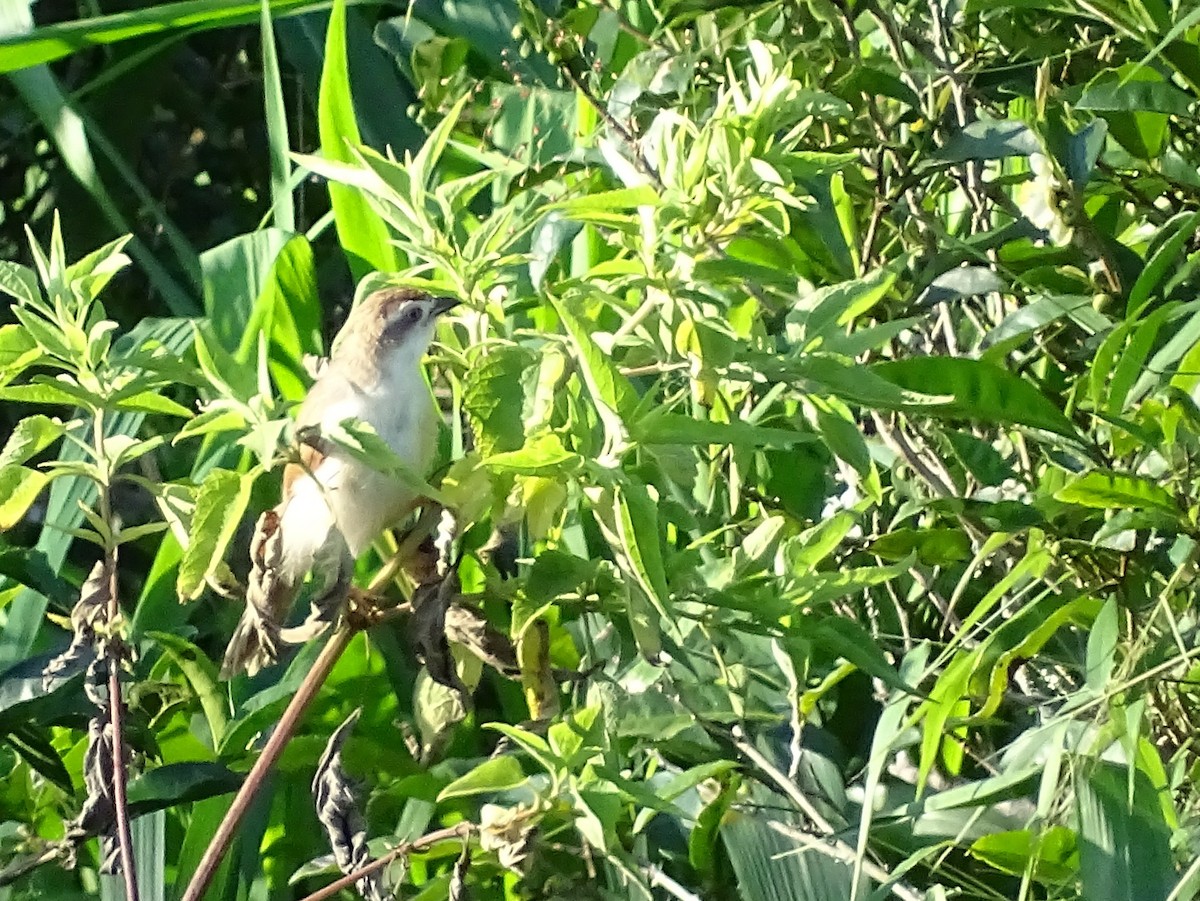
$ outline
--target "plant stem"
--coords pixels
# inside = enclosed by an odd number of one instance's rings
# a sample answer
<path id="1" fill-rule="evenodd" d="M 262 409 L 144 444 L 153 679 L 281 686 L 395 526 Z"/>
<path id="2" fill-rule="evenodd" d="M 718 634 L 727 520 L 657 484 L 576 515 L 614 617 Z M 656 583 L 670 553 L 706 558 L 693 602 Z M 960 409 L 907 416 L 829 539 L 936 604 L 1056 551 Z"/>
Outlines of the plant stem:
<path id="1" fill-rule="evenodd" d="M 105 446 L 103 410 L 97 409 L 93 418 L 94 439 L 97 465 L 102 475 L 98 485 L 99 516 L 106 527 L 104 554 L 105 575 L 108 581 L 108 604 L 107 619 L 110 631 L 106 646 L 108 661 L 109 724 L 112 731 L 112 785 L 119 851 L 126 901 L 138 901 L 139 894 L 132 850 L 132 840 L 127 798 L 126 758 L 123 731 L 124 709 L 120 677 L 124 654 L 124 645 L 117 628 L 121 614 L 117 582 L 117 562 L 118 548 L 110 492 L 113 474 L 110 468 Z"/>
<path id="2" fill-rule="evenodd" d="M 265 779 L 278 760 L 319 690 L 355 634 L 355 630 L 344 625 L 334 632 L 297 691 L 239 790 L 196 869 L 180 901 L 200 901 L 210 884 L 243 818 Z"/>
<path id="3" fill-rule="evenodd" d="M 346 875 L 316 892 L 304 897 L 301 901 L 324 901 L 344 889 L 353 885 L 361 879 L 385 867 L 400 857 L 412 852 L 421 850 L 440 841 L 455 838 L 463 838 L 476 828 L 472 823 L 461 823 L 456 826 L 434 831 L 412 841 L 400 845 L 361 868 Z"/>
<path id="4" fill-rule="evenodd" d="M 113 749 L 113 788 L 120 857 L 125 887 L 126 901 L 138 901 L 139 897 L 136 873 L 133 859 L 131 830 L 127 802 L 124 740 L 123 735 L 123 721 L 124 705 L 121 697 L 120 672 L 121 650 L 113 650 L 110 655 L 109 670 L 109 696 Z M 117 638 L 110 638 L 110 647 L 118 648 L 122 645 Z M 115 583 L 115 575 L 111 577 Z"/>

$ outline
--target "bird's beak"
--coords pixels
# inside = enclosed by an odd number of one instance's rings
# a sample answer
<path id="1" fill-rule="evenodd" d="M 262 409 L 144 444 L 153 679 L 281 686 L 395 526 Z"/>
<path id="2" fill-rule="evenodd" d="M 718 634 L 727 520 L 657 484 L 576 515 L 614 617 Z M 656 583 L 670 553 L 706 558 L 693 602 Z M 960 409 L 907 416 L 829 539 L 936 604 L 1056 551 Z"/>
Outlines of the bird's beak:
<path id="1" fill-rule="evenodd" d="M 456 298 L 450 297 L 434 297 L 431 310 L 434 316 L 439 316 L 460 305 L 461 301 Z"/>

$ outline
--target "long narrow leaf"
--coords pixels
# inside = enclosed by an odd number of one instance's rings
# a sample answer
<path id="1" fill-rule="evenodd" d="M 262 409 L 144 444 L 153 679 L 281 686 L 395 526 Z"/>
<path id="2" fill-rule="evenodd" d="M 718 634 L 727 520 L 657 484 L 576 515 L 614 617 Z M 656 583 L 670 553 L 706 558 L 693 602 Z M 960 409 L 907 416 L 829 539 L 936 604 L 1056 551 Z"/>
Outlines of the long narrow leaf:
<path id="1" fill-rule="evenodd" d="M 350 149 L 361 141 L 349 81 L 349 64 L 346 39 L 346 0 L 335 0 L 328 27 L 318 109 L 318 125 L 323 155 L 332 160 L 350 162 L 354 159 Z M 397 257 L 384 222 L 360 193 L 340 184 L 330 183 L 329 188 L 339 238 L 353 274 L 357 279 L 375 270 L 389 272 L 397 268 Z"/>

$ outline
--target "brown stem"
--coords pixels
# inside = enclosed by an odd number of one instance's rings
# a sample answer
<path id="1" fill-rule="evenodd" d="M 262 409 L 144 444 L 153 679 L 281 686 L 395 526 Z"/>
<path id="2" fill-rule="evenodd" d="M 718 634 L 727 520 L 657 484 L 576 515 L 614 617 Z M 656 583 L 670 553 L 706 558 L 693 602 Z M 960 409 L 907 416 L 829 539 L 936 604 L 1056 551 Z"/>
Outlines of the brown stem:
<path id="1" fill-rule="evenodd" d="M 319 690 L 353 637 L 355 629 L 343 625 L 336 630 L 304 679 L 239 790 L 204 854 L 180 901 L 200 901 L 212 881 L 241 821 L 265 779 L 278 760 Z"/>
<path id="2" fill-rule="evenodd" d="M 472 823 L 461 823 L 456 826 L 437 830 L 412 841 L 400 845 L 363 867 L 348 874 L 332 883 L 305 897 L 300 901 L 323 901 L 336 895 L 339 891 L 352 886 L 361 879 L 374 873 L 387 866 L 398 858 L 412 852 L 421 850 L 440 841 L 455 838 L 463 838 L 475 829 Z"/>
<path id="3" fill-rule="evenodd" d="M 138 901 L 139 895 L 132 851 L 132 841 L 127 802 L 125 757 L 123 730 L 124 707 L 121 695 L 120 670 L 122 653 L 120 640 L 114 637 L 109 640 L 110 653 L 109 668 L 109 710 L 113 747 L 113 770 L 112 779 L 120 858 L 127 901 Z M 112 603 L 116 603 L 115 589 L 112 594 Z M 110 621 L 115 621 L 115 617 L 110 613 Z"/>
<path id="4" fill-rule="evenodd" d="M 126 759 L 123 730 L 124 710 L 120 678 L 125 647 L 118 627 L 121 613 L 117 582 L 118 560 L 118 545 L 113 534 L 116 528 L 110 496 L 111 475 L 110 471 L 98 487 L 100 517 L 110 530 L 105 545 L 104 562 L 108 593 L 107 618 L 110 634 L 105 646 L 108 659 L 108 703 L 109 725 L 112 731 L 112 784 L 120 862 L 127 901 L 138 901 L 139 895 L 132 849 L 132 839 L 128 809 Z M 103 414 L 98 411 L 93 419 L 97 460 L 105 460 Z"/>

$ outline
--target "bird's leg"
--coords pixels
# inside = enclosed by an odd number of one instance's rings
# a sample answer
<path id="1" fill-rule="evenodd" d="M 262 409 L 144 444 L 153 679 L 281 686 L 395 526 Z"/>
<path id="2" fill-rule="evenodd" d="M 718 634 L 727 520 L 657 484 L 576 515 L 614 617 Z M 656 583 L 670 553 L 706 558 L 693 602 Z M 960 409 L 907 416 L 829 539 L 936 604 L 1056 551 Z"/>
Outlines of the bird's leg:
<path id="1" fill-rule="evenodd" d="M 345 608 L 350 590 L 354 567 L 354 559 L 340 531 L 335 527 L 330 529 L 329 535 L 314 564 L 314 573 L 321 572 L 324 577 L 320 588 L 316 590 L 310 604 L 310 612 L 302 624 L 293 628 L 282 629 L 280 634 L 285 643 L 300 644 L 323 632 L 335 623 Z"/>

